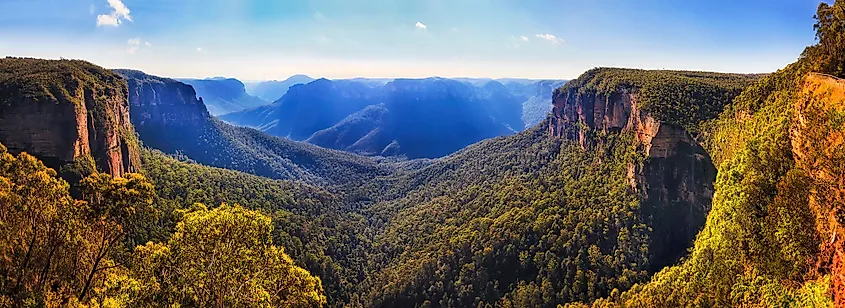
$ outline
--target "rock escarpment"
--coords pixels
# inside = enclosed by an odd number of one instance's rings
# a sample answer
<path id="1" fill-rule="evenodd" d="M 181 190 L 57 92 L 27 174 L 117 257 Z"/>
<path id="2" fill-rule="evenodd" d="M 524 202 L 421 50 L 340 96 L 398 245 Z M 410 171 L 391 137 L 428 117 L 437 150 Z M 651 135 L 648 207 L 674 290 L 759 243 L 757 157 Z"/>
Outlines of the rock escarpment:
<path id="1" fill-rule="evenodd" d="M 196 93 L 192 86 L 171 79 L 148 75 L 140 71 L 128 70 L 115 70 L 125 78 L 129 89 L 128 98 L 130 106 L 131 121 L 142 140 L 146 145 L 167 152 L 174 152 L 180 148 L 180 142 L 172 142 L 174 138 L 163 138 L 167 135 L 177 134 L 196 129 L 202 130 L 207 125 L 211 117 L 204 104 L 202 98 L 197 98 Z"/>
<path id="2" fill-rule="evenodd" d="M 741 81 L 751 76 L 719 74 L 703 75 L 703 73 L 606 69 L 595 69 L 554 92 L 552 113 L 547 128 L 549 135 L 576 141 L 587 150 L 611 134 L 630 134 L 641 159 L 628 163 L 628 180 L 632 192 L 640 197 L 644 213 L 655 221 L 652 245 L 652 266 L 659 268 L 676 261 L 685 251 L 670 247 L 688 247 L 703 224 L 712 202 L 716 169 L 708 155 L 690 132 L 707 120 L 714 118 L 747 82 Z M 672 89 L 686 89 L 695 87 L 700 96 L 683 97 L 680 101 L 673 101 Z"/>
<path id="3" fill-rule="evenodd" d="M 11 153 L 26 152 L 40 158 L 50 167 L 57 168 L 85 157 L 92 158 L 98 170 L 117 176 L 138 171 L 140 164 L 139 150 L 129 118 L 126 83 L 119 76 L 85 61 L 6 58 L 0 60 L 0 140 Z"/>

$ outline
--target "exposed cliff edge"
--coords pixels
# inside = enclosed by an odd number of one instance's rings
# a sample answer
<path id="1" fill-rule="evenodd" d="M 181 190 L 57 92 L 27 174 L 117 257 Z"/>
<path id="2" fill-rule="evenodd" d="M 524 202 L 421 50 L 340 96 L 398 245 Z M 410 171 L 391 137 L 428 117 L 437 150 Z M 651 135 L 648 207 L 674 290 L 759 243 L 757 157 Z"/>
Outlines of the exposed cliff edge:
<path id="1" fill-rule="evenodd" d="M 5 58 L 0 60 L 0 140 L 11 153 L 26 152 L 40 158 L 50 167 L 57 168 L 79 159 L 92 158 L 98 170 L 117 176 L 137 171 L 140 165 L 139 150 L 129 118 L 127 86 L 119 75 L 87 62 L 75 60 L 52 60 Z"/>
<path id="2" fill-rule="evenodd" d="M 553 108 L 547 127 L 549 135 L 576 141 L 584 148 L 589 148 L 609 134 L 631 134 L 637 148 L 644 159 L 628 163 L 628 181 L 633 192 L 639 195 L 643 204 L 643 211 L 654 220 L 663 222 L 654 226 L 654 239 L 651 243 L 652 265 L 655 270 L 677 261 L 684 251 L 666 251 L 664 247 L 689 246 L 704 223 L 712 201 L 716 170 L 709 156 L 690 132 L 696 133 L 704 121 L 715 118 L 722 110 L 756 76 L 692 72 L 632 70 L 631 69 L 593 69 L 555 91 L 553 95 Z M 681 97 L 668 94 L 678 87 L 689 90 Z"/>
<path id="3" fill-rule="evenodd" d="M 174 153 L 183 146 L 183 141 L 172 138 L 161 138 L 167 135 L 174 135 L 187 129 L 202 128 L 211 117 L 204 104 L 202 98 L 197 98 L 196 93 L 192 86 L 177 81 L 169 78 L 164 78 L 148 75 L 142 72 L 133 70 L 115 70 L 115 72 L 123 76 L 126 80 L 129 88 L 128 95 L 132 123 L 146 145 L 159 149 L 165 152 Z"/>

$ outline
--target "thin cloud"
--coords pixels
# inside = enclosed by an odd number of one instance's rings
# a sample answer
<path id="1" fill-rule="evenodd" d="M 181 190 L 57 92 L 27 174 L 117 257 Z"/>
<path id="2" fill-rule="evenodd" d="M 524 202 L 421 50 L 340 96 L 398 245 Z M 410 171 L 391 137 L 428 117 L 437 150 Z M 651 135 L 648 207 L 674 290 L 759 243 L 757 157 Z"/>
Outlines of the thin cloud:
<path id="1" fill-rule="evenodd" d="M 112 12 L 108 14 L 102 14 L 97 16 L 97 26 L 111 26 L 116 27 L 120 25 L 123 20 L 131 22 L 133 21 L 130 12 L 129 8 L 120 0 L 107 0 L 108 3 L 112 10 Z"/>
<path id="2" fill-rule="evenodd" d="M 530 40 L 525 36 L 520 36 L 520 38 L 521 40 L 526 42 Z"/>
<path id="3" fill-rule="evenodd" d="M 321 22 L 327 21 L 328 19 L 324 14 L 319 11 L 316 11 L 314 14 L 314 19 Z"/>
<path id="4" fill-rule="evenodd" d="M 549 34 L 537 34 L 536 37 L 550 42 L 553 44 L 558 44 L 562 42 L 564 42 L 553 35 Z"/>
<path id="5" fill-rule="evenodd" d="M 420 22 L 417 22 L 415 25 L 415 26 L 417 29 L 421 29 L 423 30 L 427 29 L 427 26 L 424 24 Z"/>
<path id="6" fill-rule="evenodd" d="M 127 43 L 130 47 L 125 51 L 130 54 L 135 54 L 140 48 L 141 43 L 141 39 L 139 38 L 128 39 Z"/>
<path id="7" fill-rule="evenodd" d="M 149 42 L 145 42 L 145 46 L 148 47 L 153 47 L 153 45 Z"/>
<path id="8" fill-rule="evenodd" d="M 203 48 L 199 47 L 195 50 L 198 52 L 203 52 Z"/>

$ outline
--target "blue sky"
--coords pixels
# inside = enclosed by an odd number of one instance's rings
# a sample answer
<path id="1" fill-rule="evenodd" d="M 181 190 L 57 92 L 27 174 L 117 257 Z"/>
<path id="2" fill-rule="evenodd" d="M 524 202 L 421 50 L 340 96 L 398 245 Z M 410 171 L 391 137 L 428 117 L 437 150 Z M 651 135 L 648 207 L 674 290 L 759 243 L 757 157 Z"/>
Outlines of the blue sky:
<path id="1" fill-rule="evenodd" d="M 159 75 L 177 77 L 227 76 L 248 80 L 282 79 L 298 72 L 318 77 L 485 77 L 574 78 L 589 68 L 601 66 L 703 70 L 730 72 L 771 72 L 795 60 L 806 45 L 813 43 L 812 17 L 820 1 L 811 0 L 465 0 L 0 0 L 0 56 L 22 56 L 48 58 L 82 58 L 110 68 L 133 68 Z"/>

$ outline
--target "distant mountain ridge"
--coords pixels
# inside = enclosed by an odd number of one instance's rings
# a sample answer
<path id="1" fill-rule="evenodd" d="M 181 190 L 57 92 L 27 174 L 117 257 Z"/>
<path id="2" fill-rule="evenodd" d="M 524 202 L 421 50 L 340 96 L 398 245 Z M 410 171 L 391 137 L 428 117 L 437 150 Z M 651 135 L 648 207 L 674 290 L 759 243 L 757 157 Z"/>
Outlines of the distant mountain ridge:
<path id="1" fill-rule="evenodd" d="M 240 111 L 268 104 L 273 100 L 265 100 L 248 94 L 245 90 L 245 86 L 239 79 L 218 77 L 204 79 L 178 79 L 178 81 L 191 85 L 195 90 L 198 96 L 202 97 L 205 104 L 211 114 L 216 116 L 217 115 Z"/>
<path id="2" fill-rule="evenodd" d="M 291 87 L 298 84 L 308 84 L 316 79 L 306 75 L 298 74 L 290 77 L 282 81 L 274 80 L 255 83 L 248 83 L 246 86 L 246 92 L 249 94 L 265 100 L 269 102 L 275 101 L 282 97 L 288 90 Z"/>
<path id="3" fill-rule="evenodd" d="M 201 164 L 241 171 L 275 179 L 296 179 L 311 183 L 335 183 L 359 176 L 375 176 L 386 172 L 371 159 L 335 150 L 329 150 L 308 144 L 270 136 L 253 129 L 232 126 L 213 117 L 206 109 L 203 98 L 197 98 L 192 86 L 173 79 L 154 76 L 132 70 L 115 70 L 127 80 L 129 90 L 130 118 L 144 145 L 158 149 L 167 154 L 185 156 Z"/>
<path id="4" fill-rule="evenodd" d="M 321 78 L 306 84 L 292 85 L 288 92 L 272 104 L 221 116 L 222 120 L 237 125 L 255 128 L 272 135 L 305 141 L 328 148 L 340 149 L 366 155 L 421 157 L 433 158 L 446 155 L 482 139 L 511 134 L 535 125 L 551 111 L 551 87 L 564 81 L 509 81 L 507 85 L 493 79 L 432 77 L 423 79 L 375 79 L 361 78 L 332 80 Z"/>

